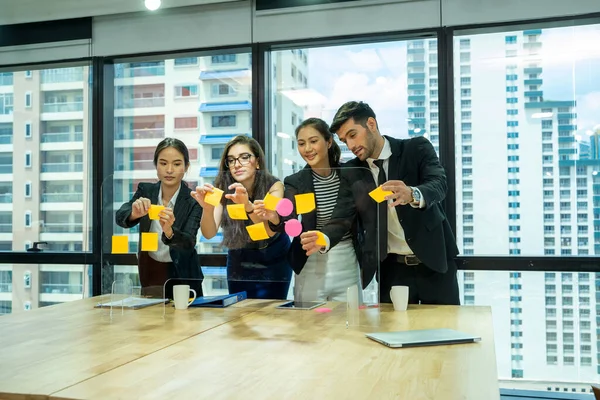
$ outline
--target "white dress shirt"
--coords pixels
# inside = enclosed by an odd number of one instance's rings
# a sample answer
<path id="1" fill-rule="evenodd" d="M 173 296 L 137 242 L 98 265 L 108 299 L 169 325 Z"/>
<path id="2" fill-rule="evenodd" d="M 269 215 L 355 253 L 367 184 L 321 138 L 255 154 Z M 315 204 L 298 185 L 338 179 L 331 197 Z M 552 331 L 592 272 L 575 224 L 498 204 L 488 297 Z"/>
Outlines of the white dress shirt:
<path id="1" fill-rule="evenodd" d="M 151 220 L 150 228 L 149 231 L 158 233 L 159 237 L 158 244 L 158 250 L 154 252 L 148 252 L 149 256 L 156 261 L 161 262 L 167 263 L 172 261 L 169 250 L 169 246 L 163 243 L 161 238 L 163 231 L 161 226 L 159 220 Z M 176 200 L 181 188 L 181 186 L 174 194 L 166 207 L 170 208 L 174 210 Z M 163 205 L 162 196 L 162 185 L 160 186 L 158 197 L 158 205 Z"/>
<path id="2" fill-rule="evenodd" d="M 399 221 L 396 209 L 388 208 L 387 219 L 388 217 L 388 229 L 387 252 L 392 253 L 406 255 L 413 254 L 406 240 L 404 231 Z M 389 180 L 389 158 L 392 156 L 391 147 L 388 140 L 384 136 L 384 145 L 379 156 L 378 160 L 384 160 L 383 167 L 386 174 L 387 180 Z M 378 180 L 379 168 L 374 163 L 375 159 L 369 158 L 365 161 L 367 161 L 375 181 L 377 184 Z M 425 208 L 425 201 L 419 190 L 420 198 L 420 203 L 410 203 L 411 206 L 415 208 Z M 415 191 L 419 191 L 416 187 Z"/>

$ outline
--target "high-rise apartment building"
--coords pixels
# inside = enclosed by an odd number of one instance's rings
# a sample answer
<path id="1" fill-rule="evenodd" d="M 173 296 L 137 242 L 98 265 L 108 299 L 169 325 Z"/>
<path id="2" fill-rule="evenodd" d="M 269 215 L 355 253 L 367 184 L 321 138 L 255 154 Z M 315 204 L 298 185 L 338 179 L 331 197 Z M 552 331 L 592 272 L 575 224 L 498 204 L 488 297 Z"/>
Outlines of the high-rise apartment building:
<path id="1" fill-rule="evenodd" d="M 576 104 L 572 88 L 564 87 L 564 98 L 550 98 L 544 94 L 544 72 L 543 31 L 537 30 L 457 37 L 455 41 L 454 60 L 457 238 L 462 255 L 560 256 L 600 254 L 596 232 L 600 223 L 597 198 L 600 164 L 597 133 L 578 135 Z M 465 271 L 460 273 L 462 304 L 492 305 L 493 309 L 499 372 L 500 378 L 521 378 L 538 382 L 538 388 L 546 382 L 576 382 L 597 380 L 599 372 L 597 322 L 594 317 L 598 294 L 594 274 L 584 273 Z M 439 147 L 438 125 L 437 55 L 435 39 L 410 41 L 407 49 L 409 136 L 427 135 L 437 151 Z"/>

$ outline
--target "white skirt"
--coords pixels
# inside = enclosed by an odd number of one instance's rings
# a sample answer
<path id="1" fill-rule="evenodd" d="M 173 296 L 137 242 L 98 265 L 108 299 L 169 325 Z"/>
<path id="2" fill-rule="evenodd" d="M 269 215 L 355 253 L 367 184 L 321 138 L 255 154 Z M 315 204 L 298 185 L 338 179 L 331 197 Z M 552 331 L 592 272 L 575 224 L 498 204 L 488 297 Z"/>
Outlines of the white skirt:
<path id="1" fill-rule="evenodd" d="M 336 245 L 325 254 L 318 252 L 309 256 L 304 267 L 299 275 L 295 275 L 294 292 L 294 301 L 346 301 L 348 287 L 358 286 L 359 304 L 362 303 L 362 290 L 359 267 L 353 245 L 351 240 L 345 240 Z"/>

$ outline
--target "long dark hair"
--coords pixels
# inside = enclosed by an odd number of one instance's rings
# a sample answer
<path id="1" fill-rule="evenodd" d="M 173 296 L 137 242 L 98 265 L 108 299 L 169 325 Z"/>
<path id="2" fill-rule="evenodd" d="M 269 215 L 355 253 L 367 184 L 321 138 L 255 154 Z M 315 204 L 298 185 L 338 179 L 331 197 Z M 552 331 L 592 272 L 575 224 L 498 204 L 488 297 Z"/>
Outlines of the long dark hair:
<path id="1" fill-rule="evenodd" d="M 247 188 L 249 192 L 249 197 L 251 201 L 255 199 L 263 199 L 271 187 L 278 180 L 274 176 L 270 174 L 266 166 L 264 153 L 258 142 L 253 138 L 243 135 L 238 135 L 229 141 L 226 145 L 219 163 L 219 173 L 214 182 L 214 186 L 226 192 L 230 192 L 228 188 L 231 184 L 237 182 L 231 173 L 226 161 L 230 149 L 236 145 L 247 145 L 257 161 L 257 170 L 252 188 Z M 232 249 L 242 248 L 251 241 L 245 227 L 245 221 L 241 220 L 232 220 L 229 216 L 226 209 L 227 204 L 233 204 L 232 200 L 226 199 L 224 195 L 221 200 L 223 207 L 223 211 L 221 225 L 223 229 L 223 246 Z"/>
<path id="2" fill-rule="evenodd" d="M 317 118 L 309 118 L 305 120 L 295 129 L 295 135 L 297 140 L 300 130 L 306 127 L 311 127 L 321 134 L 327 143 L 331 139 L 331 145 L 328 149 L 328 155 L 329 163 L 331 168 L 339 167 L 341 155 L 341 150 L 338 144 L 333 138 L 333 136 L 328 125 L 324 120 Z"/>

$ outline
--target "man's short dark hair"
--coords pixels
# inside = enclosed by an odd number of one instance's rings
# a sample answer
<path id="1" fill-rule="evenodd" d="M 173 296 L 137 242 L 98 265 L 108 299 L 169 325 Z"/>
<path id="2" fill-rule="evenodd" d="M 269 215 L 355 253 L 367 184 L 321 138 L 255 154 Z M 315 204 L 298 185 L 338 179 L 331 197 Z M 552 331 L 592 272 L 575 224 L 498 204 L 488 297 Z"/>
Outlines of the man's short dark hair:
<path id="1" fill-rule="evenodd" d="M 336 133 L 345 122 L 352 118 L 357 123 L 366 128 L 366 122 L 370 117 L 377 118 L 374 112 L 368 104 L 363 102 L 350 101 L 341 106 L 336 113 L 330 126 L 330 131 Z"/>

